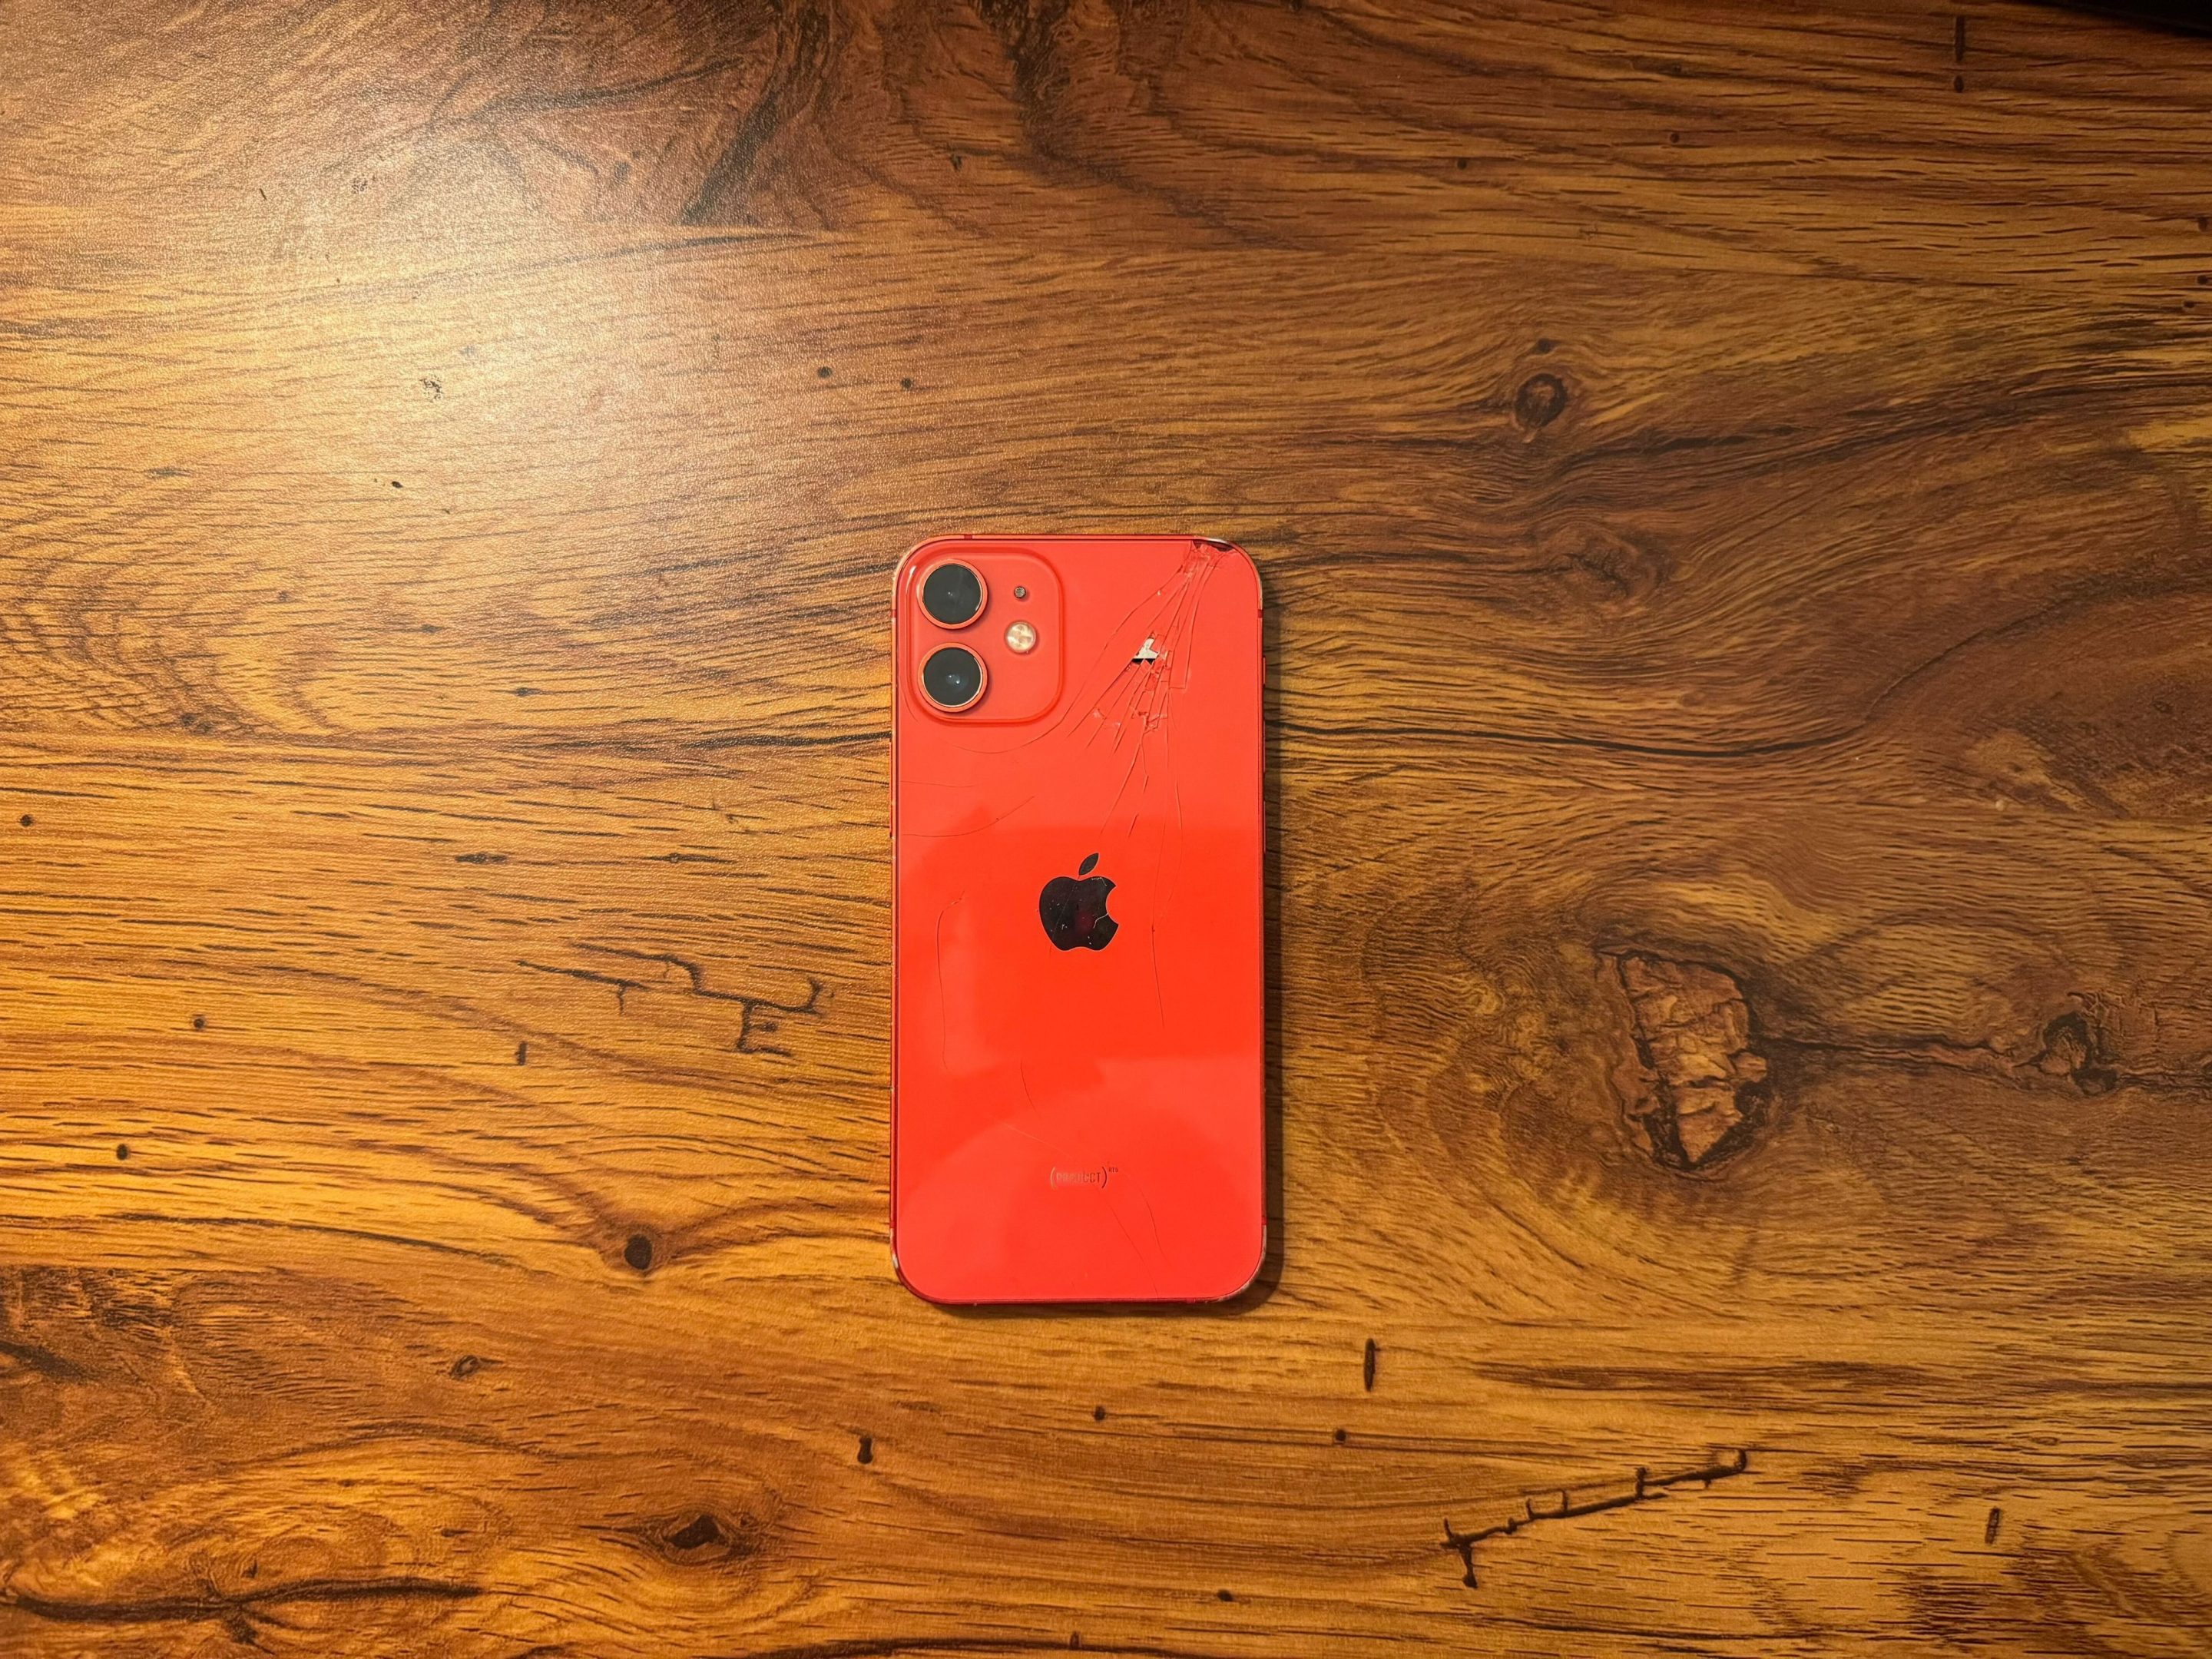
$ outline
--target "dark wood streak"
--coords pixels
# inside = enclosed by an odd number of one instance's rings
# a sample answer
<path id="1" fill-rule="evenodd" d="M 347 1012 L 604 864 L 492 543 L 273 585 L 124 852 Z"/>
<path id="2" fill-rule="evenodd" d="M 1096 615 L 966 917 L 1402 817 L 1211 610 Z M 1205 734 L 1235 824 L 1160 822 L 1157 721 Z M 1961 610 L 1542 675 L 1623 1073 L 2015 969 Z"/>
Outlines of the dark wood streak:
<path id="1" fill-rule="evenodd" d="M 11 1610 L 46 1621 L 65 1624 L 150 1624 L 173 1622 L 228 1622 L 242 1616 L 251 1622 L 263 1608 L 311 1603 L 339 1604 L 411 1600 L 467 1601 L 485 1593 L 476 1585 L 401 1575 L 378 1579 L 306 1578 L 240 1590 L 220 1591 L 210 1589 L 199 1595 L 118 1600 L 76 1601 L 44 1597 L 10 1588 L 0 1589 L 0 1609 Z"/>
<path id="2" fill-rule="evenodd" d="M 775 52 L 766 79 L 735 135 L 711 166 L 679 216 L 684 225 L 752 222 L 754 215 L 745 196 L 771 140 L 820 94 L 830 54 L 831 22 L 828 10 L 810 0 L 785 0 L 775 8 Z"/>
<path id="3" fill-rule="evenodd" d="M 82 1368 L 62 1355 L 33 1343 L 0 1340 L 0 1356 L 52 1382 L 70 1382 L 84 1380 L 86 1374 Z"/>
<path id="4" fill-rule="evenodd" d="M 1076 1651 L 1126 1656 L 1129 1659 L 1218 1659 L 1212 1650 L 1140 1643 L 1096 1642 L 1087 1639 L 933 1636 L 916 1634 L 882 1638 L 836 1640 L 796 1644 L 769 1650 L 732 1652 L 726 1659 L 896 1659 L 899 1655 L 960 1654 L 1017 1654 Z"/>

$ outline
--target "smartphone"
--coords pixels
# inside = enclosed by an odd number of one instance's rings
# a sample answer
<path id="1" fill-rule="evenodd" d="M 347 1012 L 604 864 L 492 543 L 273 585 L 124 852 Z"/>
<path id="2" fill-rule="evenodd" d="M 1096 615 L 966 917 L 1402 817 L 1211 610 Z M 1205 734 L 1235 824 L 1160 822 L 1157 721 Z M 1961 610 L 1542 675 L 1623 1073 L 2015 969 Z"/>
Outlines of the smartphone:
<path id="1" fill-rule="evenodd" d="M 1253 1281 L 1266 1250 L 1261 589 L 1244 552 L 1213 538 L 1150 536 L 957 536 L 927 541 L 904 557 L 894 581 L 891 751 L 894 945 L 890 1235 L 897 1273 L 921 1297 L 944 1304 L 1199 1302 L 1231 1297 Z"/>

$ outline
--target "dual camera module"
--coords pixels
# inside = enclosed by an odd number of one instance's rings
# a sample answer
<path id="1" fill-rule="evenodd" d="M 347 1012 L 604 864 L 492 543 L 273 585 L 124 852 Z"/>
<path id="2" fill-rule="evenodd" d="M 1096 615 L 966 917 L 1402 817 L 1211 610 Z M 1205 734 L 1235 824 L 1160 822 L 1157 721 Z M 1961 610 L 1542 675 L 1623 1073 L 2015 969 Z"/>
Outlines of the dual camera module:
<path id="1" fill-rule="evenodd" d="M 921 585 L 921 607 L 931 621 L 946 630 L 960 630 L 975 622 L 984 611 L 988 595 L 983 579 L 973 567 L 947 560 L 931 568 Z M 923 694 L 933 705 L 945 713 L 960 713 L 975 706 L 986 690 L 987 674 L 980 656 L 963 646 L 945 645 L 931 653 L 923 662 L 919 678 Z M 1037 638 L 1035 628 L 1024 620 L 1010 623 L 1005 641 L 1011 651 L 1024 654 L 1035 647 Z M 1014 599 L 1026 599 L 1025 589 L 1016 587 Z"/>

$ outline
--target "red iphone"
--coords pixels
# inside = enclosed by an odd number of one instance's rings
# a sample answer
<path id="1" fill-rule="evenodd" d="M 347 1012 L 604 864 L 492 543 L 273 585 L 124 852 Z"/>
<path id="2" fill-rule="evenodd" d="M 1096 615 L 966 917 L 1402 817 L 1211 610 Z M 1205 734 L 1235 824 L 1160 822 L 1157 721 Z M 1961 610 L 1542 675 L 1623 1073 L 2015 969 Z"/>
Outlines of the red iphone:
<path id="1" fill-rule="evenodd" d="M 933 539 L 902 561 L 895 584 L 892 758 L 895 946 L 891 1189 L 893 1255 L 903 1281 L 926 1298 L 947 1303 L 1207 1301 L 1232 1296 L 1253 1280 L 1265 1252 L 1263 857 L 1261 593 L 1251 561 L 1227 543 L 1188 537 L 989 537 Z"/>

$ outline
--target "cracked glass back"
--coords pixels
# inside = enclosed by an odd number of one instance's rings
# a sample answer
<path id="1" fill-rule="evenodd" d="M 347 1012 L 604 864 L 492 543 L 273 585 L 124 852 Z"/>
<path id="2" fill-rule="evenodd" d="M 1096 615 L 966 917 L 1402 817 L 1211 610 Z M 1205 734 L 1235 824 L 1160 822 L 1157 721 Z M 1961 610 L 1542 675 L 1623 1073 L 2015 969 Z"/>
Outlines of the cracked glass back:
<path id="1" fill-rule="evenodd" d="M 1187 537 L 973 538 L 926 543 L 902 562 L 895 588 L 892 778 L 894 866 L 893 1251 L 902 1279 L 938 1302 L 1195 1301 L 1234 1295 L 1256 1273 L 1265 1247 L 1261 591 L 1242 551 Z M 919 605 L 919 583 L 945 560 L 973 561 L 992 592 L 983 615 L 957 631 L 940 629 Z M 948 641 L 970 647 L 986 664 L 987 691 L 966 714 L 944 714 L 923 696 L 920 665 Z M 1030 652 L 1010 655 L 1006 629 L 1048 592 L 1050 615 Z M 990 686 L 1005 686 L 1009 719 L 995 715 Z"/>

